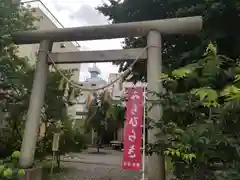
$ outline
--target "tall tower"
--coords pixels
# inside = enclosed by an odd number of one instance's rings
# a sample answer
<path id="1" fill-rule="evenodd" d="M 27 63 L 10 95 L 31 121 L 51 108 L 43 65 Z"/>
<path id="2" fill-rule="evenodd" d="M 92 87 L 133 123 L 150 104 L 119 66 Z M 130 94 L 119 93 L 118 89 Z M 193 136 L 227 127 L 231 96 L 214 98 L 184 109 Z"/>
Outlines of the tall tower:
<path id="1" fill-rule="evenodd" d="M 88 70 L 90 74 L 90 78 L 97 78 L 98 76 L 101 72 L 99 68 L 97 66 L 95 62 L 93 65 L 93 67 L 89 67 Z"/>

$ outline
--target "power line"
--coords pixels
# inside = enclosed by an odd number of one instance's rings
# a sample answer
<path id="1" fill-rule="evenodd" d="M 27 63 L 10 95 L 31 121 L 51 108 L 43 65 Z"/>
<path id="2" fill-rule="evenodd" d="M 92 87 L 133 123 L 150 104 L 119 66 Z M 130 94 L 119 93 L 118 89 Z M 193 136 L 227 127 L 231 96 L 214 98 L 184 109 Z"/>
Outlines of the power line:
<path id="1" fill-rule="evenodd" d="M 49 4 L 47 3 L 46 3 L 41 0 L 26 0 L 22 2 L 24 4 L 39 3 L 50 15 L 62 28 L 66 28 L 65 27 L 58 19 L 50 10 L 46 5 L 47 4 Z M 88 42 L 84 41 L 85 42 L 81 43 L 83 45 L 78 44 L 80 43 L 76 41 L 73 41 L 76 43 L 77 47 L 84 47 L 84 45 L 87 49 L 91 49 L 90 46 L 91 46 Z M 56 1 L 58 0 L 54 0 L 52 1 L 48 1 L 49 3 L 50 4 L 54 4 L 54 2 L 53 1 L 57 2 L 62 3 L 62 1 L 65 1 L 66 3 L 70 1 L 75 1 L 73 0 L 64 0 Z M 90 0 L 86 0 L 86 2 L 92 1 L 92 2 L 94 1 L 98 1 L 99 3 L 99 0 Z M 111 22 L 107 21 L 108 24 L 111 24 Z M 104 0 L 100 0 L 103 3 Z"/>
<path id="2" fill-rule="evenodd" d="M 28 3 L 36 2 L 40 3 L 47 11 L 54 19 L 62 28 L 65 28 L 63 25 L 56 17 L 49 9 L 50 8 L 46 8 L 48 7 L 40 0 L 28 0 L 30 1 L 25 1 L 21 3 L 25 3 L 23 4 Z M 77 41 L 73 41 L 77 44 L 77 47 L 81 47 L 81 46 Z"/>

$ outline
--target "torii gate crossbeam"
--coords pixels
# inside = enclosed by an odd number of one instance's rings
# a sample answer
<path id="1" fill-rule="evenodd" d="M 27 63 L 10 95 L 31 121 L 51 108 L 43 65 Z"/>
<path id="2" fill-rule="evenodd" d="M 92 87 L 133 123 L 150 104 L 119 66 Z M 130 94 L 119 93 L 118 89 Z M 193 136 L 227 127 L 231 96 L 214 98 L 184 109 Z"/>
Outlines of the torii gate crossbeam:
<path id="1" fill-rule="evenodd" d="M 50 40 L 54 42 L 71 41 L 83 41 L 88 40 L 109 39 L 129 37 L 134 37 L 143 36 L 147 35 L 149 31 L 154 30 L 161 32 L 163 34 L 193 34 L 199 31 L 202 27 L 202 19 L 199 15 L 194 17 L 176 18 L 161 20 L 157 20 L 136 22 L 115 24 L 96 26 L 89 26 L 69 28 L 62 28 L 55 30 L 34 31 L 30 32 L 29 31 L 16 33 L 12 35 L 13 39 L 16 44 L 31 44 L 38 43 L 44 39 Z"/>
<path id="2" fill-rule="evenodd" d="M 21 150 L 20 164 L 23 168 L 27 168 L 31 166 L 34 160 L 38 128 L 40 120 L 41 108 L 43 104 L 46 86 L 48 65 L 49 64 L 47 52 L 51 51 L 53 42 L 70 41 L 77 41 L 103 39 L 121 38 L 128 37 L 147 36 L 147 53 L 143 59 L 147 58 L 147 70 L 148 90 L 158 93 L 162 92 L 162 86 L 159 81 L 159 77 L 162 72 L 162 68 L 161 64 L 162 60 L 161 43 L 162 45 L 161 34 L 192 34 L 200 32 L 202 28 L 203 22 L 200 16 L 195 17 L 177 18 L 172 19 L 148 21 L 116 24 L 99 26 L 80 27 L 74 28 L 68 28 L 53 30 L 43 31 L 21 32 L 12 34 L 12 38 L 16 44 L 27 44 L 40 43 L 37 66 L 35 72 L 33 87 L 30 98 L 29 106 Z M 165 180 L 164 157 L 162 153 L 159 157 L 157 154 L 153 153 L 153 155 L 148 157 L 148 168 L 148 180 Z M 100 62 L 121 60 L 121 55 L 123 60 L 132 59 L 137 51 L 136 49 L 134 50 L 130 50 L 132 54 L 125 56 L 123 50 L 119 50 L 117 59 L 110 52 L 110 54 L 103 51 L 95 53 L 95 60 L 91 62 Z M 162 114 L 161 104 L 151 109 L 148 113 L 148 118 L 160 121 Z M 70 63 L 74 61 L 76 64 L 78 54 L 67 54 L 72 57 L 71 60 L 63 60 L 68 56 L 65 54 L 57 54 L 55 53 L 58 63 Z M 158 129 L 150 129 L 148 133 L 148 141 L 152 143 L 157 140 L 155 136 Z M 82 62 L 89 62 L 92 55 L 85 52 L 85 57 L 82 57 Z M 153 95 L 149 95 L 148 99 L 155 100 L 157 97 Z M 105 60 L 100 57 L 101 53 L 105 53 Z M 80 52 L 79 55 L 84 54 L 84 52 Z"/>

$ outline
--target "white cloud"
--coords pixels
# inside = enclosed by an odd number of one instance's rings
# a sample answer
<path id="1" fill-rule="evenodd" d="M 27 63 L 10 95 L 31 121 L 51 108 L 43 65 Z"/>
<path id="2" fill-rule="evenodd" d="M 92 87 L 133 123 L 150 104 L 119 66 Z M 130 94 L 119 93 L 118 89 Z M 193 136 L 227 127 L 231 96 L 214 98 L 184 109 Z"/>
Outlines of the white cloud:
<path id="1" fill-rule="evenodd" d="M 87 26 L 90 25 L 98 25 L 107 24 L 108 22 L 106 17 L 96 11 L 95 8 L 99 5 L 103 3 L 103 0 L 42 0 L 42 1 L 56 17 L 65 27 Z M 82 46 L 81 49 L 84 50 L 102 50 L 117 49 L 121 49 L 121 43 L 122 39 L 114 39 L 112 40 L 105 40 L 85 41 L 81 41 L 78 43 Z M 109 73 L 116 73 L 118 70 L 117 66 L 112 65 L 112 63 L 99 63 L 98 65 L 102 73 L 101 76 L 107 80 Z M 87 64 L 82 64 L 81 72 L 80 75 L 80 79 L 83 80 L 88 74 L 87 72 L 88 66 Z"/>
<path id="2" fill-rule="evenodd" d="M 99 25 L 108 24 L 107 19 L 106 17 L 95 10 L 95 7 L 92 6 L 88 4 L 82 4 L 77 11 L 74 12 L 70 14 L 70 18 L 78 21 L 82 24 L 93 25 Z"/>

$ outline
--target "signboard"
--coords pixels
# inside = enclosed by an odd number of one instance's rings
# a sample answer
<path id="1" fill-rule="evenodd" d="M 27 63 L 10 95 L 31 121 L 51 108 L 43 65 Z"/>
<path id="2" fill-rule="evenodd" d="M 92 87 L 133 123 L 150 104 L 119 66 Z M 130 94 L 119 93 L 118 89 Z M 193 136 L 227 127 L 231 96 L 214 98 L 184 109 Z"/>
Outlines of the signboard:
<path id="1" fill-rule="evenodd" d="M 52 151 L 58 151 L 59 147 L 60 133 L 54 133 L 53 138 L 52 147 Z"/>
<path id="2" fill-rule="evenodd" d="M 126 119 L 125 128 L 124 145 L 124 149 L 122 161 L 122 169 L 127 170 L 131 170 L 140 171 L 142 168 L 142 158 L 141 154 L 142 136 L 142 129 L 143 101 L 143 88 L 141 87 L 136 87 L 134 88 L 128 88 L 127 90 L 128 96 L 128 100 L 126 106 Z"/>

